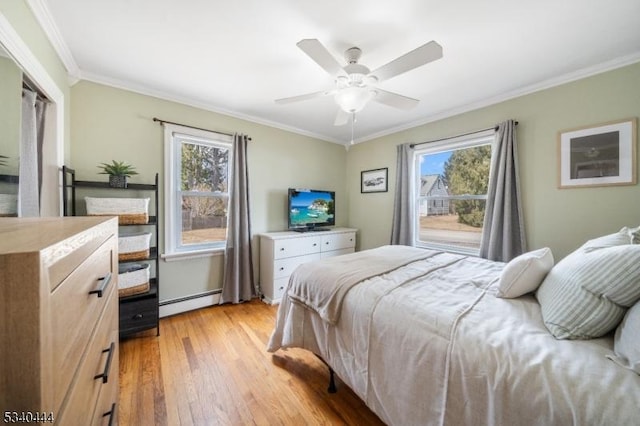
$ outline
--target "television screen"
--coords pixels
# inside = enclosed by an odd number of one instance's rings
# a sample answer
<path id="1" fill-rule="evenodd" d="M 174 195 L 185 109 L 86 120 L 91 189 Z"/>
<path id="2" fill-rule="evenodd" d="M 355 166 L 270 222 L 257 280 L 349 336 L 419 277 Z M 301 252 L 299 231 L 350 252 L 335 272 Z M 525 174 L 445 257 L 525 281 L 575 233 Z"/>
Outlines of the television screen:
<path id="1" fill-rule="evenodd" d="M 330 191 L 307 189 L 296 189 L 290 188 L 288 192 L 288 223 L 289 229 L 300 231 L 310 230 L 321 230 L 323 226 L 330 226 L 335 225 L 335 191 Z"/>

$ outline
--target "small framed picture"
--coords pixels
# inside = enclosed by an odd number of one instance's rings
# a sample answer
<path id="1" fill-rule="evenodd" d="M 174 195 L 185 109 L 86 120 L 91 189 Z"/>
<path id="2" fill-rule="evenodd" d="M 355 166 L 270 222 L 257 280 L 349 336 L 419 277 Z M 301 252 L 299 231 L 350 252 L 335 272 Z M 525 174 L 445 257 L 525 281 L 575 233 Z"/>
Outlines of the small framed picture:
<path id="1" fill-rule="evenodd" d="M 637 180 L 636 163 L 636 147 L 637 143 L 636 118 L 621 121 L 606 123 L 599 125 L 561 131 L 558 136 L 559 154 L 558 158 L 559 176 L 559 188 L 587 187 L 636 184 Z"/>
<path id="2" fill-rule="evenodd" d="M 376 169 L 364 171 L 361 172 L 361 193 L 388 192 L 388 168 L 379 168 L 381 169 Z"/>

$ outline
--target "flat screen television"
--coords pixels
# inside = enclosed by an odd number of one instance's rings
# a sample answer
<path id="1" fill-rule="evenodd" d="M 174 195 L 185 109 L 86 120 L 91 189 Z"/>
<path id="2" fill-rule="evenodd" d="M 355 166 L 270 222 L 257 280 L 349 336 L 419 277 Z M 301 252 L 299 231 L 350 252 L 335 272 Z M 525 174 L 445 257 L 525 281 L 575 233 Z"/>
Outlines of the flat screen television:
<path id="1" fill-rule="evenodd" d="M 327 230 L 326 226 L 335 226 L 335 191 L 293 188 L 289 188 L 288 193 L 288 229 L 300 232 Z"/>

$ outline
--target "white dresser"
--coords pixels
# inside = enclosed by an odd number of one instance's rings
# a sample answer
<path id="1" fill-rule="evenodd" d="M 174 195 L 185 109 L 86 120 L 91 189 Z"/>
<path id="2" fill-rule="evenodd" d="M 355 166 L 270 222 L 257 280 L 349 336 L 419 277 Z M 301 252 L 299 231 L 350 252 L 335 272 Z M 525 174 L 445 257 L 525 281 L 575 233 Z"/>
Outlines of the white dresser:
<path id="1" fill-rule="evenodd" d="M 66 218 L 0 219 L 0 378 L 0 409 L 6 422 L 66 425 L 112 425 L 117 423 L 118 375 L 118 353 L 117 236 L 117 218 L 74 217 Z"/>
<path id="2" fill-rule="evenodd" d="M 307 232 L 303 233 L 291 231 L 264 233 L 260 235 L 260 283 L 263 295 L 264 301 L 268 303 L 278 303 L 288 282 L 290 275 L 297 266 L 303 263 L 327 257 L 355 252 L 356 240 L 356 229 L 350 228 L 332 228 L 328 231 L 314 232 Z"/>

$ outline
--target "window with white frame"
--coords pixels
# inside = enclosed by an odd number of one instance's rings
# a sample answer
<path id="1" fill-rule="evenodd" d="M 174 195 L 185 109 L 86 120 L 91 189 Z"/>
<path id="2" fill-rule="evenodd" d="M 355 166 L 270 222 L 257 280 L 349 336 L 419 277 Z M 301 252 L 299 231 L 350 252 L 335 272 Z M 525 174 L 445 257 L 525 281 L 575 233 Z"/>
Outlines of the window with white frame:
<path id="1" fill-rule="evenodd" d="M 227 221 L 227 209 L 229 202 L 229 187 L 232 163 L 232 137 L 221 134 L 165 123 L 165 256 L 212 251 L 218 249 L 223 249 L 226 245 Z"/>
<path id="2" fill-rule="evenodd" d="M 416 245 L 425 247 L 471 254 L 479 254 L 487 196 L 494 132 L 489 131 L 482 133 L 437 143 L 425 144 L 415 150 L 415 175 L 418 179 L 415 194 L 416 218 L 417 222 Z"/>

